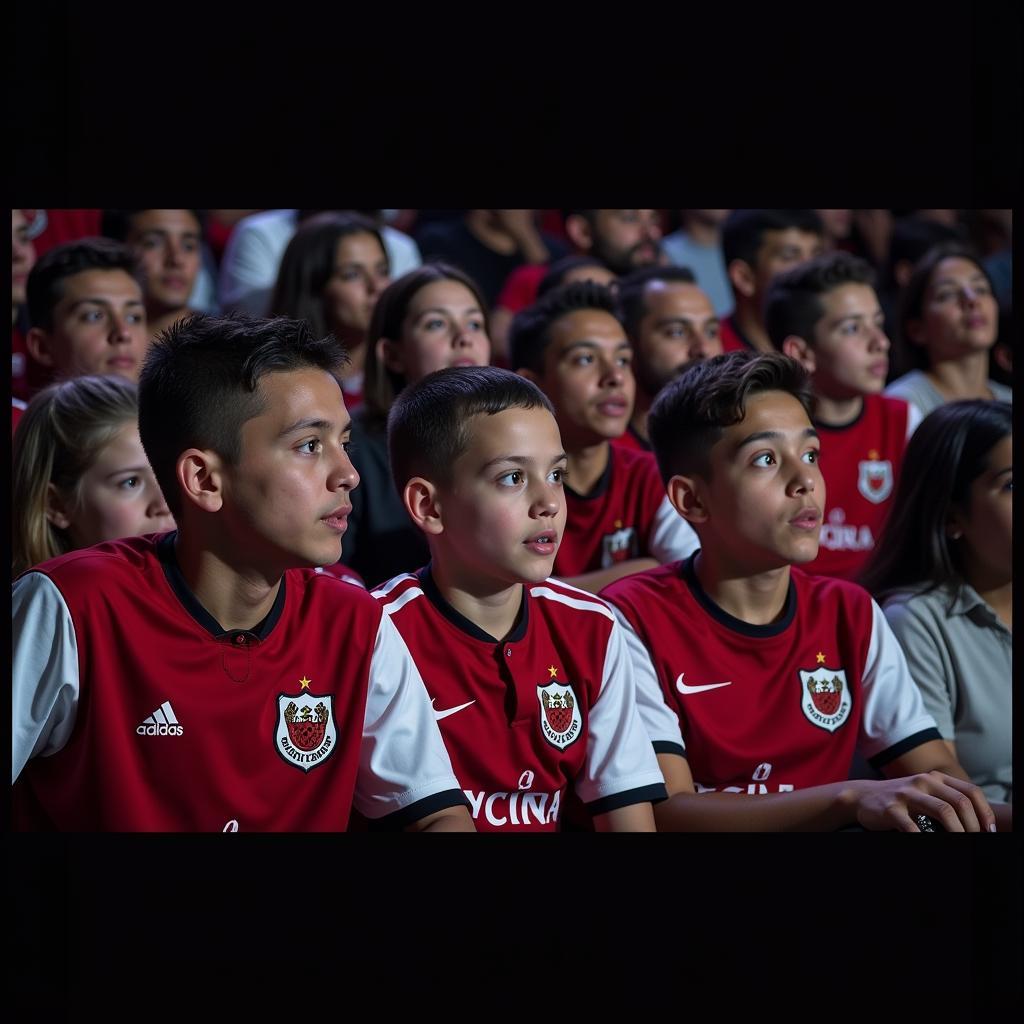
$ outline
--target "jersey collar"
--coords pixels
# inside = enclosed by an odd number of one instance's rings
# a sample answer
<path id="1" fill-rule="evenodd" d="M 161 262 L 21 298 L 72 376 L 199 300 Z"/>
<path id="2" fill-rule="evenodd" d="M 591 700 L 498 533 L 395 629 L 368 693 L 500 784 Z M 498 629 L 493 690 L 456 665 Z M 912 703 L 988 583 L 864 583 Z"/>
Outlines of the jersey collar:
<path id="1" fill-rule="evenodd" d="M 568 492 L 574 497 L 580 500 L 591 500 L 599 498 L 607 492 L 611 482 L 615 455 L 615 446 L 609 443 L 607 463 L 600 477 L 590 492 L 584 495 L 572 489 L 568 484 L 564 484 L 564 490 Z"/>
<path id="2" fill-rule="evenodd" d="M 463 615 L 444 598 L 432 577 L 430 562 L 416 574 L 424 593 L 438 611 L 459 630 L 475 639 L 494 645 L 502 643 L 520 641 L 526 636 L 529 613 L 529 607 L 527 599 L 527 586 L 523 584 L 521 604 L 516 623 L 512 631 L 505 641 L 500 640 L 489 634 Z"/>
<path id="3" fill-rule="evenodd" d="M 174 551 L 177 531 L 172 531 L 159 539 L 156 545 L 158 557 L 170 587 L 188 614 L 215 639 L 236 642 L 236 638 L 254 638 L 262 641 L 267 638 L 281 616 L 284 607 L 286 580 L 283 576 L 273 606 L 264 619 L 250 630 L 225 630 L 198 600 L 190 589 L 178 565 Z"/>

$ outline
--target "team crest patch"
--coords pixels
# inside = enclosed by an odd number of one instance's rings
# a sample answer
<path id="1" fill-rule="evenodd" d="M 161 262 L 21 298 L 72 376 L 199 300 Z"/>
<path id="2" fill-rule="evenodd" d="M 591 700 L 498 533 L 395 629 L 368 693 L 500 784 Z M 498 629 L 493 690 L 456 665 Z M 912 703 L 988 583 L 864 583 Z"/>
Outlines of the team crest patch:
<path id="1" fill-rule="evenodd" d="M 638 548 L 635 528 L 631 526 L 621 527 L 620 523 L 616 522 L 616 532 L 602 536 L 602 554 L 601 567 L 606 568 L 621 562 L 637 557 Z"/>
<path id="2" fill-rule="evenodd" d="M 333 712 L 333 696 L 303 692 L 299 694 L 279 694 L 278 699 L 278 712 L 275 738 L 277 750 L 287 762 L 307 772 L 316 767 L 332 754 L 337 744 L 337 735 Z"/>
<path id="3" fill-rule="evenodd" d="M 834 732 L 848 719 L 852 704 L 852 696 L 843 669 L 834 669 L 823 666 L 812 672 L 799 669 L 799 675 L 801 682 L 801 706 L 804 714 L 811 723 L 830 732 Z"/>
<path id="4" fill-rule="evenodd" d="M 538 685 L 537 689 L 540 706 L 540 720 L 541 730 L 546 740 L 562 751 L 582 736 L 582 718 L 578 702 L 571 685 L 554 681 L 545 685 Z"/>
<path id="5" fill-rule="evenodd" d="M 892 492 L 894 482 L 892 464 L 890 460 L 864 460 L 859 462 L 858 489 L 862 496 L 872 502 L 877 504 L 886 500 Z"/>

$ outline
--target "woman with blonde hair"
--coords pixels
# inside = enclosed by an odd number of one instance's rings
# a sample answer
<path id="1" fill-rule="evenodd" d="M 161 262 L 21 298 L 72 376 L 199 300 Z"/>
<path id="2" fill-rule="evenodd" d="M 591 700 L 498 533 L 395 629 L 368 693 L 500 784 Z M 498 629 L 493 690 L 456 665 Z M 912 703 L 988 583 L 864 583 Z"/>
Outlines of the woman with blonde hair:
<path id="1" fill-rule="evenodd" d="M 138 430 L 138 403 L 135 385 L 115 375 L 78 377 L 46 387 L 31 400 L 15 432 L 13 447 L 12 496 L 12 577 L 50 558 L 107 540 L 174 529 L 174 522 L 142 448 Z"/>

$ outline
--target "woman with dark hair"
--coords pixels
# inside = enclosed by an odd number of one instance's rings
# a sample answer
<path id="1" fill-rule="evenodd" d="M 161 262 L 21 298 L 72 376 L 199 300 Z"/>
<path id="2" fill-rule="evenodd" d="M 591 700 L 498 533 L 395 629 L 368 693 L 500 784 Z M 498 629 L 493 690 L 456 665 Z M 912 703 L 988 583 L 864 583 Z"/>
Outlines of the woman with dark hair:
<path id="1" fill-rule="evenodd" d="M 445 263 L 428 263 L 391 283 L 379 296 L 367 333 L 365 367 L 364 403 L 353 418 L 351 458 L 362 480 L 352 494 L 352 507 L 343 546 L 342 562 L 356 570 L 371 589 L 401 572 L 413 571 L 426 563 L 430 555 L 422 533 L 413 526 L 395 489 L 389 467 L 386 429 L 389 407 L 402 389 L 436 370 L 451 366 L 488 365 L 491 351 L 486 302 L 477 284 L 461 270 Z"/>
<path id="2" fill-rule="evenodd" d="M 973 780 L 990 800 L 1012 802 L 1011 719 L 1012 586 L 1012 413 L 1009 403 L 977 400 L 946 403 L 925 418 L 909 442 L 894 503 L 882 538 L 861 580 L 880 603 L 905 652 L 912 675 L 943 736 Z"/>
<path id="3" fill-rule="evenodd" d="M 987 271 L 971 250 L 956 241 L 941 244 L 928 251 L 915 267 L 903 293 L 900 316 L 900 335 L 908 358 L 918 366 L 891 383 L 884 393 L 911 402 L 925 415 L 946 402 L 976 398 L 1012 401 L 1012 389 L 989 379 L 989 357 L 998 334 L 998 308 Z"/>
<path id="4" fill-rule="evenodd" d="M 351 360 L 341 376 L 346 405 L 351 412 L 362 400 L 367 331 L 377 298 L 390 281 L 388 257 L 380 233 L 370 220 L 358 214 L 326 212 L 309 218 L 301 224 L 284 252 L 271 305 L 270 315 L 307 320 L 317 338 L 332 333 L 344 344 Z"/>

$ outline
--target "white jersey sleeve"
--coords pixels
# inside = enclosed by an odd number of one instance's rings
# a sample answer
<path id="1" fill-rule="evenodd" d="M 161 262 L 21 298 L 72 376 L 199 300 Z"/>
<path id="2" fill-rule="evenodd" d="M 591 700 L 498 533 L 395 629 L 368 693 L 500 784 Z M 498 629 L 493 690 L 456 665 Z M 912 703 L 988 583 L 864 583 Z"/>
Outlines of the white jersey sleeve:
<path id="1" fill-rule="evenodd" d="M 632 665 L 619 625 L 613 622 L 607 645 L 600 691 L 590 710 L 588 726 L 587 749 L 583 770 L 576 782 L 577 793 L 587 805 L 601 805 L 590 809 L 598 813 L 664 797 L 664 782 L 650 739 L 638 715 Z M 662 787 L 653 792 L 650 787 Z"/>
<path id="2" fill-rule="evenodd" d="M 60 591 L 48 577 L 39 572 L 29 572 L 15 581 L 12 591 L 12 785 L 31 757 L 53 755 L 66 745 L 74 728 L 80 687 L 77 643 L 71 615 Z"/>
<path id="3" fill-rule="evenodd" d="M 906 439 L 908 441 L 922 421 L 923 417 L 920 409 L 912 403 L 908 402 Z"/>
<path id="4" fill-rule="evenodd" d="M 437 726 L 428 694 L 419 672 L 403 639 L 387 614 L 382 614 L 371 661 L 359 770 L 354 799 L 356 808 L 369 819 L 378 819 L 400 812 L 401 823 L 406 824 L 443 808 L 466 802 Z"/>
<path id="5" fill-rule="evenodd" d="M 680 516 L 666 495 L 663 497 L 656 513 L 650 536 L 649 548 L 651 556 L 661 564 L 665 564 L 686 558 L 700 546 L 698 537 L 688 522 Z"/>
<path id="6" fill-rule="evenodd" d="M 872 633 L 862 679 L 863 709 L 860 728 L 859 752 L 869 760 L 925 730 L 937 730 L 936 722 L 926 709 L 920 693 L 912 678 L 902 649 L 878 604 L 872 599 Z"/>
<path id="7" fill-rule="evenodd" d="M 669 752 L 667 745 L 685 754 L 685 747 L 678 718 L 675 712 L 665 703 L 654 665 L 646 647 L 629 622 L 616 606 L 610 605 L 621 630 L 624 646 L 632 667 L 635 687 L 635 698 L 639 717 L 656 752 Z"/>

